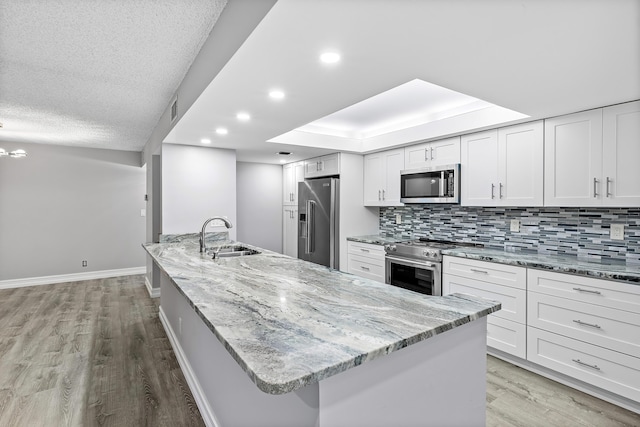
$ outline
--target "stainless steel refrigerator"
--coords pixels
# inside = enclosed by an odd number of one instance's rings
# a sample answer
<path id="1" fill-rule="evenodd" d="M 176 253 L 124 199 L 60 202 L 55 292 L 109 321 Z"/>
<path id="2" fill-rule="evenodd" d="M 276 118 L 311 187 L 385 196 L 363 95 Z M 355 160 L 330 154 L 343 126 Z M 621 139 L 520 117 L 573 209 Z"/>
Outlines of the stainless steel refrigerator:
<path id="1" fill-rule="evenodd" d="M 308 180 L 298 183 L 298 258 L 333 268 L 339 270 L 339 178 L 320 178 L 318 179 Z"/>

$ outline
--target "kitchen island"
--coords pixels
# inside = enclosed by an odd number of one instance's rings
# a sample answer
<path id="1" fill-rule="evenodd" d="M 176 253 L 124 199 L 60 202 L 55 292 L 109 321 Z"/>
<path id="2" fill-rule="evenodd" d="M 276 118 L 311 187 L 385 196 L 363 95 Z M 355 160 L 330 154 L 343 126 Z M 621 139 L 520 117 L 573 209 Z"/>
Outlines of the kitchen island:
<path id="1" fill-rule="evenodd" d="M 438 297 L 421 295 L 258 248 L 260 254 L 234 258 L 213 259 L 199 252 L 196 235 L 171 242 L 143 245 L 161 270 L 161 319 L 206 423 L 221 426 L 270 426 L 483 425 L 485 421 L 486 316 L 500 308 L 500 303 L 460 294 Z"/>

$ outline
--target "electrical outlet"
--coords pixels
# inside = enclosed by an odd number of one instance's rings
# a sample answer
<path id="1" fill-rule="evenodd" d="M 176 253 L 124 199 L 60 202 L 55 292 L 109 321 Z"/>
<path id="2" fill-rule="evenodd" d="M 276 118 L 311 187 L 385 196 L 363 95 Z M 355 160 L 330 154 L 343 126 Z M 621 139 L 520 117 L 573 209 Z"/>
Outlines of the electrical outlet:
<path id="1" fill-rule="evenodd" d="M 613 240 L 624 240 L 624 224 L 611 224 L 610 229 L 610 239 Z"/>
<path id="2" fill-rule="evenodd" d="M 520 221 L 517 219 L 512 219 L 510 222 L 510 231 L 513 232 L 519 232 L 520 230 Z"/>
<path id="3" fill-rule="evenodd" d="M 178 331 L 181 336 L 182 333 L 182 319 L 183 318 L 179 317 L 178 327 L 179 331 Z"/>
<path id="4" fill-rule="evenodd" d="M 402 222 L 401 214 L 395 214 L 395 220 L 396 224 L 401 224 Z"/>
<path id="5" fill-rule="evenodd" d="M 140 215 L 141 217 L 145 217 L 146 215 L 146 209 L 141 209 L 140 211 Z"/>
<path id="6" fill-rule="evenodd" d="M 82 263 L 82 267 L 87 267 L 88 263 L 86 260 L 83 260 Z"/>

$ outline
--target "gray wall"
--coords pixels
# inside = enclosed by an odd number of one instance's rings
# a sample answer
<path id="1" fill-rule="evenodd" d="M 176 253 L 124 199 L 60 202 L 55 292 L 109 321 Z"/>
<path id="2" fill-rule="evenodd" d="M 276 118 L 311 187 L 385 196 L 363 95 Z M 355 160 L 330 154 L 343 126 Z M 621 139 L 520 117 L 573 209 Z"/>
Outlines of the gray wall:
<path id="1" fill-rule="evenodd" d="M 237 240 L 278 252 L 282 252 L 282 217 L 283 213 L 282 204 L 282 167 L 278 165 L 238 162 L 236 166 L 237 174 Z"/>
<path id="2" fill-rule="evenodd" d="M 145 218 L 140 216 L 140 210 L 145 208 L 145 169 L 140 167 L 140 153 L 111 150 L 54 146 L 23 143 L 18 144 L 4 143 L 2 147 L 10 151 L 17 148 L 25 148 L 30 156 L 20 159 L 0 158 L 0 280 L 6 280 L 128 268 L 139 268 L 145 266 L 145 257 L 141 245 L 145 240 Z M 82 268 L 82 260 L 88 260 L 88 267 Z"/>
<path id="3" fill-rule="evenodd" d="M 164 144 L 162 150 L 162 234 L 177 234 L 199 232 L 205 220 L 213 216 L 227 216 L 234 225 L 229 231 L 230 239 L 236 239 L 236 158 L 235 151 L 222 149 L 172 144 Z M 209 231 L 222 231 L 227 229 L 217 227 L 217 222 L 213 222 Z"/>

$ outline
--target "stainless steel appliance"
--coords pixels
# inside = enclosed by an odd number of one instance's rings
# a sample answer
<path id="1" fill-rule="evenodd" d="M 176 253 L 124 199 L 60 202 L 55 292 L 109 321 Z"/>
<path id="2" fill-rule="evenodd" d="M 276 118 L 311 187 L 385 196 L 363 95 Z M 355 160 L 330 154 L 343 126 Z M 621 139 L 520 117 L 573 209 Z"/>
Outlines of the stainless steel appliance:
<path id="1" fill-rule="evenodd" d="M 460 203 L 460 164 L 440 166 L 410 170 L 404 170 L 400 172 L 401 186 L 400 193 L 400 201 L 404 203 Z"/>
<path id="2" fill-rule="evenodd" d="M 442 296 L 442 250 L 463 246 L 483 246 L 469 243 L 460 243 L 448 241 L 421 238 L 417 240 L 385 245 L 385 263 L 386 283 L 424 294 L 438 296 Z"/>
<path id="3" fill-rule="evenodd" d="M 298 184 L 298 258 L 337 269 L 339 268 L 339 223 L 338 219 L 339 205 L 339 178 L 320 178 L 311 180 L 306 180 Z"/>

